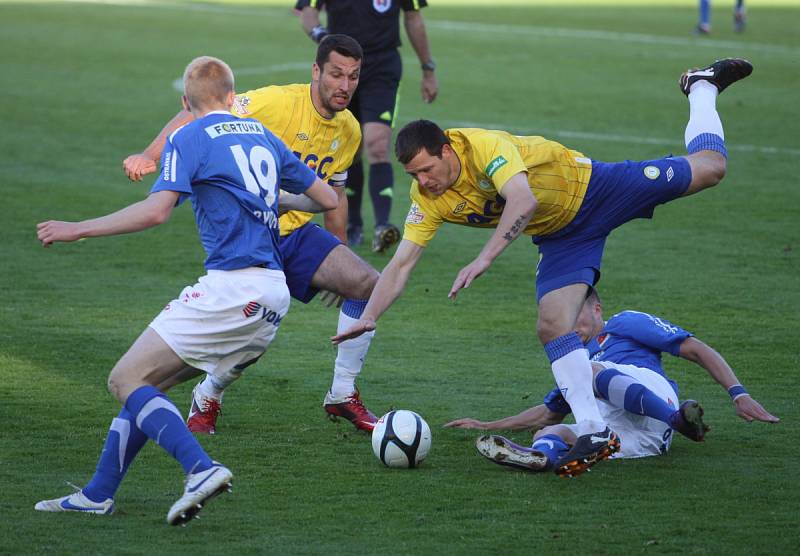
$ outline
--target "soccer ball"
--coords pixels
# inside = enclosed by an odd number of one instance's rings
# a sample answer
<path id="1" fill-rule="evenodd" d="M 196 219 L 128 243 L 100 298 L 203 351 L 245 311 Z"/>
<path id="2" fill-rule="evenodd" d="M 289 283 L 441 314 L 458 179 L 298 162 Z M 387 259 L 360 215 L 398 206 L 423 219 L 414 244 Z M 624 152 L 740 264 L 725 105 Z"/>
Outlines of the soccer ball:
<path id="1" fill-rule="evenodd" d="M 388 467 L 401 468 L 416 468 L 428 454 L 431 444 L 431 432 L 427 423 L 416 412 L 405 410 L 394 410 L 384 415 L 378 420 L 372 433 L 372 445 L 374 454 Z"/>

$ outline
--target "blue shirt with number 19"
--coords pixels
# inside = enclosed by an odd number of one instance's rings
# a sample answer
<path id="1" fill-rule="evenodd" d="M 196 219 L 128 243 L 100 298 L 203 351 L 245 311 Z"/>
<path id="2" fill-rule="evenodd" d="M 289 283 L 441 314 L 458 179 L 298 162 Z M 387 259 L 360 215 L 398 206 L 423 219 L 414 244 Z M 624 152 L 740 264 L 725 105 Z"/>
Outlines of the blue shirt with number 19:
<path id="1" fill-rule="evenodd" d="M 167 140 L 161 159 L 162 170 L 150 193 L 167 190 L 181 193 L 178 205 L 187 198 L 191 199 L 202 244 L 206 252 L 205 269 L 232 270 L 260 265 L 282 271 L 283 265 L 278 247 L 279 235 L 277 206 L 279 188 L 298 194 L 305 192 L 315 181 L 316 174 L 293 155 L 281 141 L 256 120 L 236 118 L 227 112 L 215 111 L 176 130 Z"/>

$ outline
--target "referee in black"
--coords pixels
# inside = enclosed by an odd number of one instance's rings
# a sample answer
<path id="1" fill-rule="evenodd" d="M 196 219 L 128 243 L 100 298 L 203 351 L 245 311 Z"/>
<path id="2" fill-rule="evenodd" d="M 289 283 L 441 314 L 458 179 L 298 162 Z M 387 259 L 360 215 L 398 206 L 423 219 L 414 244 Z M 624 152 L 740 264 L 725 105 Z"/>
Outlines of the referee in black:
<path id="1" fill-rule="evenodd" d="M 329 33 L 350 35 L 359 42 L 364 52 L 359 85 L 349 107 L 361 124 L 365 153 L 369 166 L 369 190 L 375 214 L 375 227 L 372 244 L 372 251 L 382 252 L 400 240 L 400 230 L 389 222 L 393 190 L 393 174 L 390 159 L 391 135 L 397 112 L 398 90 L 402 72 L 402 62 L 398 48 L 400 44 L 399 18 L 402 12 L 407 35 L 420 61 L 422 72 L 421 92 L 424 101 L 430 103 L 436 98 L 438 87 L 435 71 L 436 67 L 430 52 L 424 23 L 420 9 L 428 5 L 426 0 L 297 0 L 296 9 L 301 10 L 301 24 L 306 33 L 317 43 Z M 349 246 L 362 243 L 363 224 L 361 210 L 364 175 L 362 157 L 358 157 L 348 172 L 348 220 L 347 235 Z M 321 25 L 319 13 L 324 9 L 327 13 L 327 27 Z"/>

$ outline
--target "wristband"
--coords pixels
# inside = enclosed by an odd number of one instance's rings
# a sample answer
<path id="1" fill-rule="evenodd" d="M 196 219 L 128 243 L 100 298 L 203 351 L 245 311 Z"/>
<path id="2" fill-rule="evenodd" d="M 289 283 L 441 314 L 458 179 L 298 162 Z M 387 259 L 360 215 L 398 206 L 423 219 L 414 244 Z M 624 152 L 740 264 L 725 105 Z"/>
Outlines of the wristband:
<path id="1" fill-rule="evenodd" d="M 732 401 L 734 401 L 744 395 L 749 395 L 746 389 L 740 384 L 737 384 L 727 389 Z"/>
<path id="2" fill-rule="evenodd" d="M 431 71 L 431 72 L 435 71 L 436 67 L 436 66 L 435 62 L 431 59 L 431 60 L 421 64 L 421 69 L 424 71 Z"/>
<path id="3" fill-rule="evenodd" d="M 311 39 L 316 43 L 320 43 L 323 38 L 329 34 L 328 30 L 324 26 L 318 25 L 311 30 L 310 35 Z"/>

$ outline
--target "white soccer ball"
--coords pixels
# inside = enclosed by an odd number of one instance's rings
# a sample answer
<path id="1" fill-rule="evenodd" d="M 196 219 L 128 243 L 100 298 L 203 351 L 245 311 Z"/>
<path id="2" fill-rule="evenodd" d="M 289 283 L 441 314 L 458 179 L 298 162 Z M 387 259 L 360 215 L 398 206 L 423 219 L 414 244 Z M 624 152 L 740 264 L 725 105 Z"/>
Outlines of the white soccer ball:
<path id="1" fill-rule="evenodd" d="M 403 410 L 395 410 L 386 414 L 379 419 L 372 433 L 372 445 L 374 454 L 388 467 L 401 468 L 413 468 L 418 466 L 429 452 L 431 444 L 431 432 L 429 426 L 422 417 L 413 411 Z"/>

